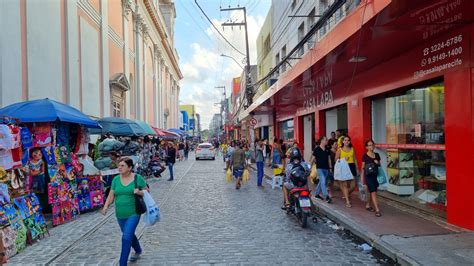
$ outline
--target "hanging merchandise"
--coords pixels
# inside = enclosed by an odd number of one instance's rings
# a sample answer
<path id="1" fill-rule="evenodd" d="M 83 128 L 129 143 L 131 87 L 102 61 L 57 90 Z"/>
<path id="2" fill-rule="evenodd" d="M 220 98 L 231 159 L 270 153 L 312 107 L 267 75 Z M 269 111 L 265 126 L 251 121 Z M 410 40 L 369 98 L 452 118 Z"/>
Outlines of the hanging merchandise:
<path id="1" fill-rule="evenodd" d="M 103 205 L 104 201 L 103 187 L 100 176 L 90 176 L 84 175 L 84 166 L 74 152 L 81 149 L 81 144 L 88 146 L 89 137 L 86 129 L 72 123 L 60 122 L 56 120 L 49 122 L 30 122 L 20 126 L 18 120 L 0 117 L 0 229 L 2 233 L 0 240 L 4 244 L 7 258 L 12 256 L 21 251 L 47 234 L 47 222 L 41 212 L 51 212 L 51 219 L 54 226 L 60 225 L 77 217 L 82 211 L 95 209 Z M 84 184 L 78 192 L 78 183 L 81 178 L 85 180 Z M 87 151 L 82 145 L 82 152 Z"/>
<path id="2" fill-rule="evenodd" d="M 33 125 L 34 130 L 32 130 L 33 134 L 33 146 L 36 147 L 46 147 L 51 145 L 52 143 L 52 135 L 51 124 L 49 123 L 34 123 L 34 127 Z"/>

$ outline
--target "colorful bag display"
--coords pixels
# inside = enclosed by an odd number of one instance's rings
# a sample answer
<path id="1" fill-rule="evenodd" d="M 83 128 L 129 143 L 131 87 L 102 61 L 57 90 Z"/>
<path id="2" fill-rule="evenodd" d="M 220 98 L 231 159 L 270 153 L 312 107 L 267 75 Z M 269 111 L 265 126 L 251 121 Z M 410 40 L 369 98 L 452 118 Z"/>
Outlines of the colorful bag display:
<path id="1" fill-rule="evenodd" d="M 20 132 L 21 144 L 23 149 L 26 150 L 32 147 L 33 147 L 33 141 L 32 136 L 30 130 L 26 127 L 22 127 L 20 128 Z"/>
<path id="2" fill-rule="evenodd" d="M 36 123 L 34 127 L 33 142 L 33 146 L 36 147 L 46 147 L 51 145 L 53 141 L 51 131 L 51 127 L 50 123 Z"/>

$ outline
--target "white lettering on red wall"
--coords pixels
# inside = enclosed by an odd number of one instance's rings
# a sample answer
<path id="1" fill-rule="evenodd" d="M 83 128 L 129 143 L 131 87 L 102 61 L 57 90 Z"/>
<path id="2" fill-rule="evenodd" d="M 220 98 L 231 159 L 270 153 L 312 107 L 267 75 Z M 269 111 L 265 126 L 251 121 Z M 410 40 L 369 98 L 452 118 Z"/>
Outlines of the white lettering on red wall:
<path id="1" fill-rule="evenodd" d="M 311 80 L 311 85 L 303 87 L 303 95 L 305 99 L 303 105 L 303 110 L 310 110 L 315 108 L 319 108 L 333 103 L 334 101 L 332 90 L 329 88 L 333 82 L 333 72 L 332 67 L 326 71 L 316 77 L 316 78 Z"/>

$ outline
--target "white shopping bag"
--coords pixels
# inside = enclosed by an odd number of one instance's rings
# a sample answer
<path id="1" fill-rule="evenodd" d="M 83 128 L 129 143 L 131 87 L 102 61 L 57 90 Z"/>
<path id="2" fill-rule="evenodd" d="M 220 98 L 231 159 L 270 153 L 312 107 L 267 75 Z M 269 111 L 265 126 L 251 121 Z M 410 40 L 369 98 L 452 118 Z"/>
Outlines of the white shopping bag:
<path id="1" fill-rule="evenodd" d="M 144 191 L 144 195 L 143 198 L 146 205 L 147 211 L 144 215 L 144 222 L 145 226 L 151 226 L 160 221 L 161 217 L 160 209 L 159 208 L 151 196 L 147 191 Z"/>
<path id="2" fill-rule="evenodd" d="M 334 176 L 335 180 L 345 181 L 354 179 L 353 175 L 347 162 L 345 159 L 342 158 L 338 160 L 337 161 L 334 168 Z"/>

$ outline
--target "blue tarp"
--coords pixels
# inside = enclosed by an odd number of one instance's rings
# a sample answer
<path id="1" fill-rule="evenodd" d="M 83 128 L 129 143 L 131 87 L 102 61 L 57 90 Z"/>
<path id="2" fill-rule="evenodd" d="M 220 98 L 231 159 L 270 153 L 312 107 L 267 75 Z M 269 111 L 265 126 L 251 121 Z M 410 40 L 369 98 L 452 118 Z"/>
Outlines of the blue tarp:
<path id="1" fill-rule="evenodd" d="M 98 123 L 101 125 L 102 129 L 92 129 L 88 131 L 92 134 L 104 134 L 109 133 L 115 136 L 140 136 L 151 135 L 135 121 L 128 119 L 116 117 L 107 117 L 98 120 Z"/>
<path id="2" fill-rule="evenodd" d="M 181 136 L 185 136 L 188 134 L 184 131 L 179 129 L 173 128 L 166 130 L 180 135 Z"/>
<path id="3" fill-rule="evenodd" d="M 71 106 L 46 98 L 44 99 L 21 102 L 10 105 L 0 109 L 0 115 L 16 118 L 25 123 L 42 122 L 52 122 L 59 121 L 79 124 L 91 128 L 98 128 L 100 127 L 98 123 L 77 109 Z"/>

